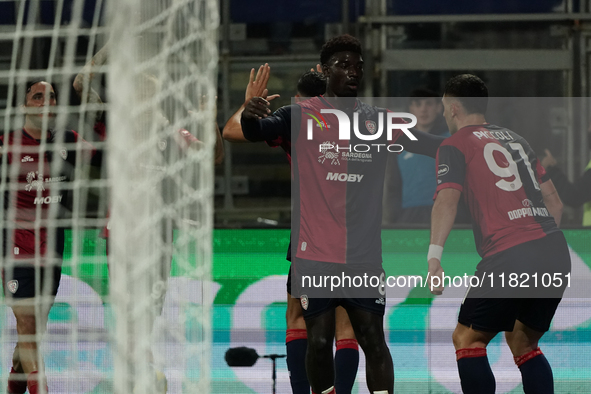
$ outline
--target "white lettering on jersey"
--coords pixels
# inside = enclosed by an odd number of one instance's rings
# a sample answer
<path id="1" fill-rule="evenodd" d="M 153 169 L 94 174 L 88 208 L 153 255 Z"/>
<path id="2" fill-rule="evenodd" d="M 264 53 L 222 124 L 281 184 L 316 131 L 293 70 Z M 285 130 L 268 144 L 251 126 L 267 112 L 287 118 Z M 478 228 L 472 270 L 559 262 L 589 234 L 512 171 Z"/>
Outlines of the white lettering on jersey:
<path id="1" fill-rule="evenodd" d="M 528 208 L 522 208 L 508 212 L 508 217 L 509 215 L 510 220 L 519 219 L 525 217 L 532 216 L 536 216 L 549 217 L 550 215 L 546 208 L 526 207 Z"/>
<path id="2" fill-rule="evenodd" d="M 514 140 L 514 139 L 510 134 L 508 131 L 474 131 L 473 134 L 480 140 L 483 138 L 489 139 L 502 140 Z"/>
<path id="3" fill-rule="evenodd" d="M 61 202 L 62 198 L 62 195 L 57 195 L 53 196 L 41 197 L 36 197 L 33 204 L 37 205 L 42 204 L 40 205 L 46 204 L 50 204 L 57 203 Z"/>
<path id="4" fill-rule="evenodd" d="M 65 180 L 66 180 L 67 177 L 65 176 L 57 176 L 59 177 L 55 177 L 45 178 L 45 183 L 48 183 L 61 182 Z"/>
<path id="5" fill-rule="evenodd" d="M 361 182 L 361 181 L 364 176 L 364 175 L 357 174 L 337 173 L 328 172 L 326 179 L 327 180 L 335 181 L 348 182 Z"/>

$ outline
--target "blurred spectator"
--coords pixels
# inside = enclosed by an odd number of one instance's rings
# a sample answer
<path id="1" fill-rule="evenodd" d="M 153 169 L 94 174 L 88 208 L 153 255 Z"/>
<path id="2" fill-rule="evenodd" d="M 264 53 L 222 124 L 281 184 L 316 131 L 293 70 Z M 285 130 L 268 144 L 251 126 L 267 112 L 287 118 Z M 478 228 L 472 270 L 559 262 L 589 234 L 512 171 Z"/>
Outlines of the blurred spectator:
<path id="1" fill-rule="evenodd" d="M 393 188 L 401 190 L 400 211 L 396 218 L 389 217 L 397 223 L 412 224 L 429 224 L 436 185 L 435 162 L 433 158 L 404 151 L 390 162 L 390 166 L 398 168 L 399 179 L 394 182 Z M 420 88 L 411 92 L 408 111 L 417 117 L 417 124 L 414 129 L 437 135 L 450 136 L 442 113 L 442 103 L 439 95 L 428 89 Z M 396 169 L 394 168 L 392 173 L 396 174 Z M 388 197 L 388 203 L 392 203 Z"/>
<path id="2" fill-rule="evenodd" d="M 542 166 L 545 168 L 556 188 L 563 203 L 572 207 L 577 208 L 584 203 L 584 210 L 582 224 L 584 226 L 591 226 L 591 160 L 588 164 L 583 175 L 574 182 L 570 182 L 567 177 L 557 165 L 557 161 L 548 149 L 545 150 L 546 155 L 541 161 Z M 588 139 L 591 149 L 591 132 Z"/>

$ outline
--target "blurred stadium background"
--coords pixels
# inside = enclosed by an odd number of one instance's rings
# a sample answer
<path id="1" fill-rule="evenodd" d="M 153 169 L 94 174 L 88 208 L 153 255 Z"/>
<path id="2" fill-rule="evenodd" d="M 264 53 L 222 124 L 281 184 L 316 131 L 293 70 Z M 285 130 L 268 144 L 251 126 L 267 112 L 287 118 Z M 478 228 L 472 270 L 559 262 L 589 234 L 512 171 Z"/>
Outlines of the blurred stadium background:
<path id="1" fill-rule="evenodd" d="M 219 128 L 242 103 L 250 69 L 268 62 L 272 67 L 268 90 L 282 95 L 272 103 L 274 108 L 290 103 L 299 74 L 318 64 L 321 44 L 332 36 L 347 32 L 360 38 L 364 44 L 365 74 L 361 97 L 405 97 L 419 85 L 440 92 L 449 77 L 464 72 L 477 73 L 487 84 L 493 97 L 581 97 L 569 104 L 535 114 L 525 114 L 522 122 L 536 121 L 536 127 L 521 132 L 540 156 L 549 147 L 571 180 L 580 175 L 589 161 L 588 134 L 591 88 L 591 0 L 430 0 L 412 1 L 390 0 L 220 0 L 218 119 Z M 285 260 L 290 224 L 290 170 L 283 151 L 260 144 L 226 144 L 226 160 L 215 173 L 215 221 L 212 287 L 214 291 L 212 369 L 212 393 L 271 393 L 271 363 L 260 359 L 253 369 L 227 368 L 222 357 L 228 347 L 251 346 L 261 354 L 285 352 L 285 279 L 289 265 Z M 396 393 L 448 393 L 460 390 L 450 337 L 458 304 L 435 300 L 427 292 L 417 288 L 390 298 L 385 322 L 397 376 Z M 97 229 L 87 229 L 77 236 L 78 246 L 66 240 L 65 276 L 57 303 L 50 315 L 50 330 L 64 330 L 73 319 L 89 333 L 103 333 L 113 326 L 111 308 L 105 301 L 108 290 L 105 245 Z M 556 318 L 551 333 L 542 340 L 550 363 L 554 366 L 557 393 L 591 393 L 591 307 L 588 301 L 566 301 Z M 88 373 L 87 381 L 76 389 L 81 393 L 110 392 L 104 377 L 114 370 L 109 343 L 82 341 L 78 343 L 48 343 L 45 354 L 48 373 L 55 383 L 74 364 Z M 384 260 L 389 275 L 409 275 L 418 265 L 422 273 L 428 240 L 428 227 L 389 225 L 384 231 Z M 15 56 L 14 35 L 20 1 L 0 0 L 0 108 L 6 108 L 10 65 Z M 591 230 L 581 227 L 582 209 L 567 208 L 563 222 L 578 275 L 591 275 Z M 498 392 L 521 392 L 520 377 L 499 337 L 490 351 L 492 364 L 498 379 Z M 450 256 L 457 274 L 471 271 L 479 259 L 475 252 L 471 231 L 467 228 L 452 233 Z M 34 19 L 37 30 L 51 29 L 57 18 L 64 27 L 70 23 L 73 0 L 40 0 Z M 29 42 L 28 69 L 47 70 L 51 37 L 22 37 Z M 1 375 L 6 379 L 14 335 L 12 313 L 3 306 L 0 324 L 2 339 Z M 88 53 L 95 53 L 106 41 L 108 31 L 99 31 L 95 42 L 82 34 L 77 41 L 72 79 L 87 60 Z M 85 0 L 80 28 L 89 27 L 96 17 L 102 29 L 104 6 L 95 0 Z M 290 393 L 285 361 L 278 361 L 278 393 Z M 170 392 L 183 392 L 178 374 L 188 373 L 172 368 L 167 371 Z M 65 301 L 73 290 L 88 297 L 85 306 L 74 308 Z M 157 344 L 162 353 L 174 364 L 175 342 Z M 362 360 L 355 389 L 366 394 Z M 65 44 L 58 36 L 56 63 L 64 56 Z M 164 311 L 175 314 L 174 289 Z M 181 280 L 173 265 L 170 290 Z M 102 97 L 106 97 L 106 78 L 96 84 Z M 88 215 L 101 215 L 96 206 L 88 205 Z M 73 116 L 70 127 L 78 129 L 79 121 Z M 80 105 L 71 93 L 71 106 Z"/>

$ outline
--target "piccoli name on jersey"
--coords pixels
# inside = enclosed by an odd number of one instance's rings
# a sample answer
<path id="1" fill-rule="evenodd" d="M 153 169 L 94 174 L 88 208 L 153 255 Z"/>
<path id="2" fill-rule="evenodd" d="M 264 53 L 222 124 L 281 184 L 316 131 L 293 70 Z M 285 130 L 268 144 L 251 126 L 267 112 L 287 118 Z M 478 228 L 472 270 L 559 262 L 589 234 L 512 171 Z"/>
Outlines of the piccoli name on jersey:
<path id="1" fill-rule="evenodd" d="M 502 130 L 500 131 L 476 131 L 472 133 L 479 139 L 479 140 L 483 138 L 499 140 L 514 140 L 514 139 L 510 134 L 508 131 Z"/>

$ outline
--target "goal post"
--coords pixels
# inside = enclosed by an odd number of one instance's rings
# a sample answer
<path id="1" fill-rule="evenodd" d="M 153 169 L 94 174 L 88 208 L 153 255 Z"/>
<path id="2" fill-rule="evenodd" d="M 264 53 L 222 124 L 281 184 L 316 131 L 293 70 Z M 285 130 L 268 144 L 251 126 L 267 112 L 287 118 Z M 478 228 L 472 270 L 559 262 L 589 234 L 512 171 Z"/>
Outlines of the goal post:
<path id="1" fill-rule="evenodd" d="M 47 229 L 47 245 L 62 243 L 65 248 L 60 288 L 49 316 L 48 332 L 34 335 L 40 344 L 39 361 L 44 364 L 50 393 L 163 393 L 163 379 L 170 393 L 210 393 L 212 333 L 212 280 L 211 276 L 217 79 L 219 10 L 219 0 L 38 0 L 0 3 L 0 33 L 0 91 L 4 92 L 0 100 L 0 126 L 5 135 L 22 129 L 26 116 L 22 109 L 28 81 L 47 81 L 58 92 L 55 121 L 49 121 L 46 110 L 39 147 L 22 147 L 20 133 L 14 146 L 0 146 L 0 203 L 6 208 L 0 211 L 1 229 L 9 234 L 21 225 L 38 233 Z M 1 391 L 5 387 L 17 338 L 14 316 L 7 303 L 0 309 Z M 43 251 L 39 235 L 31 259 L 37 269 L 50 260 L 62 263 L 61 255 Z M 20 212 L 15 202 L 17 193 L 31 192 L 32 216 L 17 224 Z M 86 80 L 80 105 L 71 84 L 81 69 Z M 95 169 L 88 160 L 90 146 L 81 139 L 88 140 L 104 159 Z M 106 43 L 106 62 L 83 68 Z M 105 242 L 98 235 L 108 222 L 108 274 L 105 269 Z M 18 256 L 6 255 L 2 268 L 18 266 Z M 42 159 L 29 163 L 29 152 L 52 158 L 46 166 Z M 105 112 L 102 133 L 94 128 L 98 112 Z M 91 87 L 97 90 L 104 104 L 86 97 Z M 54 300 L 38 280 L 35 287 L 43 297 Z M 80 139 L 61 140 L 71 130 L 75 130 Z M 19 250 L 10 238 L 6 244 L 8 250 Z M 60 176 L 69 164 L 68 178 Z M 74 151 L 77 160 L 65 160 Z M 60 241 L 64 227 L 66 242 Z"/>
<path id="2" fill-rule="evenodd" d="M 114 337 L 114 388 L 116 393 L 127 393 L 131 390 L 141 393 L 162 391 L 154 371 L 169 368 L 182 374 L 182 392 L 209 392 L 211 341 L 211 301 L 210 296 L 213 213 L 213 176 L 215 133 L 215 108 L 217 73 L 217 52 L 218 4 L 212 0 L 127 0 L 108 3 L 108 15 L 111 32 L 108 75 L 108 165 L 111 184 L 110 243 L 111 279 L 111 300 L 116 318 Z M 178 366 L 164 366 L 154 348 L 153 326 L 161 310 L 167 286 L 166 281 L 172 256 L 182 275 L 195 281 L 178 282 L 175 291 L 179 313 L 167 333 L 176 343 Z M 196 280 L 201 284 L 201 304 L 197 305 L 188 299 Z M 198 141 L 183 139 L 190 132 Z"/>

